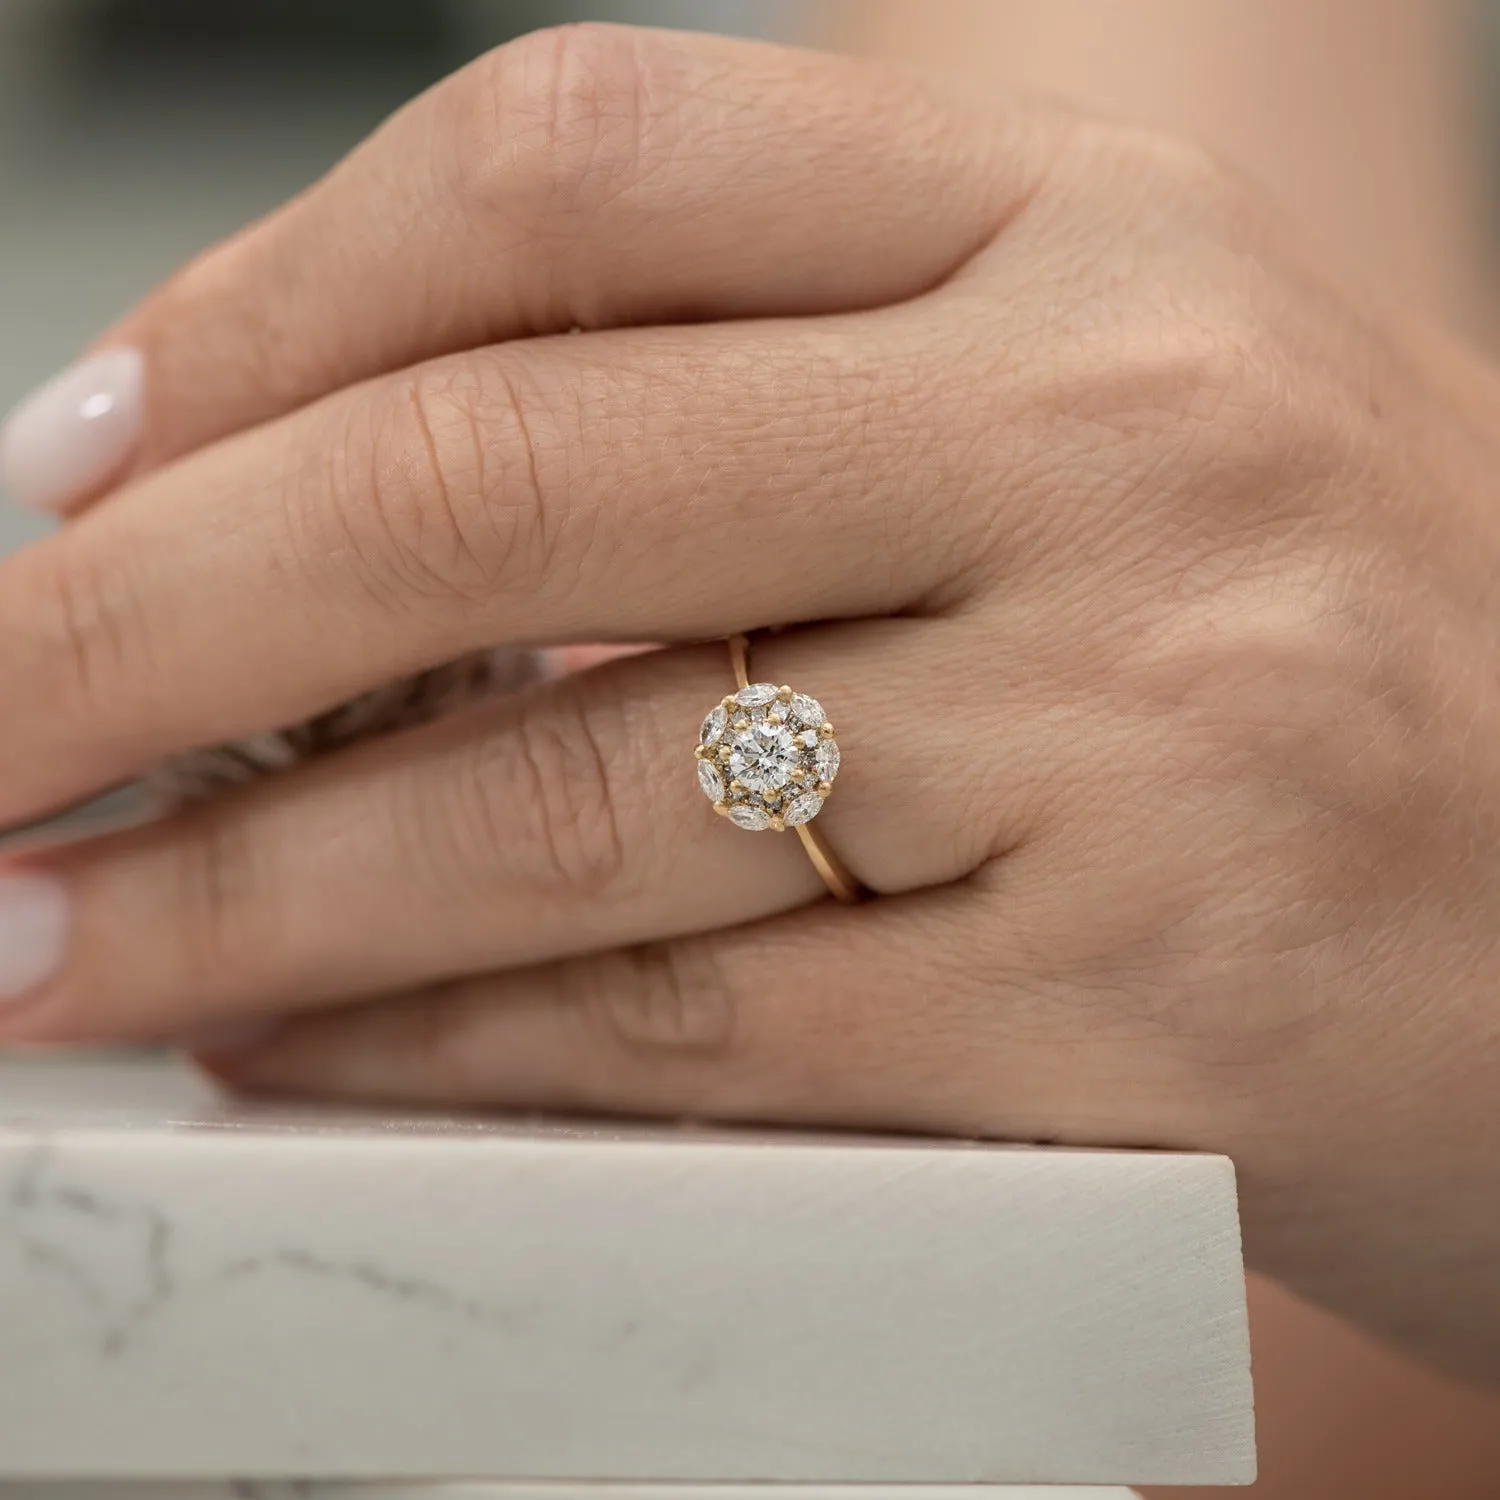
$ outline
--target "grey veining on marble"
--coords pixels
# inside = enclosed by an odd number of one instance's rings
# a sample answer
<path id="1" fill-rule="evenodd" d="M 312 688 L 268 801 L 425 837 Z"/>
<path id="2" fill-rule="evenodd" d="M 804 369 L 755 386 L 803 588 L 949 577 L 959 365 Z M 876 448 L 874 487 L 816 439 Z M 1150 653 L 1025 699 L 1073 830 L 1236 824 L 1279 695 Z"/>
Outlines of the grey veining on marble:
<path id="1" fill-rule="evenodd" d="M 394 1119 L 240 1106 L 161 1062 L 0 1063 L 0 1478 L 404 1478 L 821 1483 L 1235 1482 L 1253 1470 L 1243 1283 L 1231 1166 L 1219 1157 L 1027 1150 L 929 1142 L 825 1139 L 616 1126 Z"/>

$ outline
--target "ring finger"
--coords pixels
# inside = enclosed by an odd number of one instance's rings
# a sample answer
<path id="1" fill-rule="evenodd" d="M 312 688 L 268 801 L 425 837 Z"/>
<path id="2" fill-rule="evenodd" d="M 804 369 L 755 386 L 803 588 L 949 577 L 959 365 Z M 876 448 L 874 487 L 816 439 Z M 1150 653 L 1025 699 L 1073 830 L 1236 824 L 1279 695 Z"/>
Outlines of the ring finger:
<path id="1" fill-rule="evenodd" d="M 750 922 L 816 900 L 825 889 L 794 838 L 743 832 L 716 818 L 696 787 L 689 753 L 702 714 L 734 686 L 722 644 L 634 656 L 293 772 L 166 821 L 30 862 L 0 882 L 0 897 L 67 904 L 54 973 L 36 977 L 0 1032 L 6 1040 L 76 1041 L 169 1036 L 272 1010 L 304 1008 Z M 961 634 L 976 627 L 967 619 L 825 625 L 765 641 L 751 660 L 755 675 L 817 694 L 837 723 L 846 766 L 818 825 L 863 881 L 884 893 L 961 879 L 1015 837 L 995 799 L 973 782 L 959 814 L 921 725 L 950 722 L 973 696 Z M 890 733 L 893 712 L 911 732 Z"/>

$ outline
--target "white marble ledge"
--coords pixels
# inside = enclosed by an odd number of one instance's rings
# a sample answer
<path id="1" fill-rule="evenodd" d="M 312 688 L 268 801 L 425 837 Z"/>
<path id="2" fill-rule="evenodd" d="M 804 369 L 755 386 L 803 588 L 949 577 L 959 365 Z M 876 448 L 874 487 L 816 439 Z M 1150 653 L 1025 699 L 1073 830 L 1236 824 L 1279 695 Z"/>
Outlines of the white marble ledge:
<path id="1" fill-rule="evenodd" d="M 241 1105 L 162 1060 L 22 1061 L 0 1060 L 0 1481 L 0 1500 L 207 1497 L 166 1484 L 235 1474 L 243 1500 L 355 1493 L 311 1481 L 427 1481 L 362 1493 L 532 1500 L 671 1485 L 677 1498 L 763 1486 L 888 1487 L 903 1500 L 929 1485 L 1236 1483 L 1254 1476 L 1248 1350 L 1233 1171 L 1223 1158 L 564 1124 L 398 1119 Z M 510 1484 L 432 1489 L 480 1474 Z"/>
<path id="2" fill-rule="evenodd" d="M 67 1483 L 43 1482 L 0 1485 L 0 1500 L 767 1500 L 767 1489 L 756 1486 L 673 1486 L 669 1488 L 603 1485 L 411 1484 L 350 1484 L 297 1481 L 227 1481 L 195 1484 Z M 942 1487 L 862 1487 L 856 1492 L 830 1487 L 777 1487 L 772 1500 L 954 1500 L 952 1491 Z M 966 1488 L 964 1500 L 1138 1500 L 1133 1491 L 1117 1487 L 1039 1486 Z"/>

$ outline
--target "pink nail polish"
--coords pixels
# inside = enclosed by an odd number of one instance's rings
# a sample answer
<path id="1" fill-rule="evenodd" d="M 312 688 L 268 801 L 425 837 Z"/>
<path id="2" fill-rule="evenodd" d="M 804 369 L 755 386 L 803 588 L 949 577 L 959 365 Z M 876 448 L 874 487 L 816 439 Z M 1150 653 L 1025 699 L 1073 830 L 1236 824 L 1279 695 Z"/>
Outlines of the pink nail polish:
<path id="1" fill-rule="evenodd" d="M 16 503 L 34 509 L 59 512 L 105 482 L 124 465 L 139 442 L 142 413 L 143 359 L 135 348 L 114 348 L 91 356 L 60 374 L 18 405 L 0 428 L 0 478 Z"/>

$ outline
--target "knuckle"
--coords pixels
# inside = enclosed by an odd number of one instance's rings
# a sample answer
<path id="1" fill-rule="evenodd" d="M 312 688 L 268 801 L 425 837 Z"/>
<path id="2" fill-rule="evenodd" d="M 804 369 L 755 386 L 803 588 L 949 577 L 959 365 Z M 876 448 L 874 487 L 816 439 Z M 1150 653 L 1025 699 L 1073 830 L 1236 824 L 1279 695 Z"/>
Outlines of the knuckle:
<path id="1" fill-rule="evenodd" d="M 611 1046 L 631 1052 L 665 1056 L 720 1057 L 731 1049 L 736 1035 L 736 1000 L 724 968 L 710 942 L 689 942 L 647 944 L 615 956 L 603 981 L 588 988 L 585 1009 L 591 1029 Z"/>
<path id="2" fill-rule="evenodd" d="M 1106 278 L 1095 276 L 1073 315 L 1089 338 L 1079 344 L 1075 360 L 1061 362 L 1063 379 L 1081 376 L 1098 395 L 1095 411 L 1157 411 L 1186 418 L 1243 407 L 1259 415 L 1282 397 L 1288 340 L 1255 253 L 1268 247 L 1275 236 L 1259 202 L 1210 150 L 1190 140 L 1147 128 L 1087 123 L 1078 128 L 1071 170 L 1116 231 L 1127 214 L 1127 259 L 1106 248 Z"/>
<path id="3" fill-rule="evenodd" d="M 1199 203 L 1219 201 L 1234 195 L 1236 179 L 1222 160 L 1208 147 L 1191 137 L 1160 130 L 1127 127 L 1120 133 L 1119 142 L 1131 160 L 1154 177 Z"/>
<path id="4" fill-rule="evenodd" d="M 569 504 L 568 477 L 570 445 L 566 425 L 557 419 L 554 405 L 528 374 L 522 362 L 500 352 L 487 365 L 485 428 L 487 447 L 475 440 L 479 453 L 486 455 L 491 471 L 481 485 L 488 529 L 500 540 L 495 583 L 529 589 L 568 570 L 557 566 L 572 542 L 586 547 L 587 529 Z"/>
<path id="5" fill-rule="evenodd" d="M 1278 325 L 1279 311 L 1265 307 L 1257 290 L 1226 280 L 1196 295 L 1187 293 L 1190 304 L 1166 338 L 1159 362 L 1139 375 L 1162 419 L 1157 441 L 1171 462 L 1157 473 L 1157 494 L 1182 501 L 1193 516 L 1217 505 L 1221 519 L 1237 531 L 1243 523 L 1301 522 L 1322 477 L 1344 465 L 1352 435 L 1345 397 L 1310 375 L 1304 355 Z"/>
<path id="6" fill-rule="evenodd" d="M 1208 314 L 1179 310 L 1165 319 L 1152 303 L 1131 299 L 1099 311 L 1105 329 L 1093 348 L 1079 348 L 1054 361 L 1033 395 L 1049 428 L 1083 418 L 1120 450 L 1139 450 L 1139 457 L 1159 466 L 1167 448 L 1176 445 L 1203 457 L 1208 451 L 1200 440 L 1204 429 L 1226 432 L 1228 415 L 1242 410 L 1256 415 L 1274 394 L 1270 355 L 1253 332 L 1243 342 L 1232 327 Z M 1115 466 L 1122 477 L 1132 472 L 1127 462 Z M 1164 470 L 1156 479 L 1165 481 L 1172 471 Z"/>
<path id="7" fill-rule="evenodd" d="M 1114 190 L 1144 188 L 1154 204 L 1170 203 L 1189 212 L 1191 223 L 1211 222 L 1220 215 L 1244 213 L 1251 201 L 1238 174 L 1210 148 L 1188 136 L 1148 126 L 1087 122 L 1076 129 L 1072 137 L 1079 166 L 1092 176 L 1109 183 Z"/>
<path id="8" fill-rule="evenodd" d="M 599 207 L 638 177 L 649 148 L 649 120 L 664 113 L 649 106 L 670 68 L 670 43 L 623 28 L 594 22 L 540 30 L 494 51 L 471 69 L 454 100 L 461 119 L 448 135 L 458 155 L 456 165 L 461 198 L 484 215 L 494 211 L 510 224 L 529 210 L 546 219 Z"/>
<path id="9" fill-rule="evenodd" d="M 100 566 L 84 547 L 64 547 L 32 557 L 39 566 L 34 588 L 26 590 L 25 607 L 17 612 L 18 639 L 32 643 L 26 653 L 36 664 L 38 695 L 66 719 L 86 722 L 110 717 L 125 693 L 140 691 L 139 634 L 127 591 L 120 586 L 124 559 L 114 568 Z"/>
<path id="10" fill-rule="evenodd" d="M 253 897 L 259 887 L 255 858 L 243 822 L 208 806 L 181 814 L 174 826 L 168 895 L 174 923 L 176 958 L 175 966 L 184 985 L 223 991 L 227 978 L 264 965 L 256 959 L 269 951 L 260 938 L 251 938 L 245 917 L 258 906 Z"/>
<path id="11" fill-rule="evenodd" d="M 371 591 L 387 601 L 485 604 L 516 569 L 536 560 L 544 547 L 543 508 L 528 397 L 516 378 L 481 369 L 474 359 L 456 358 L 402 376 L 374 398 L 345 439 L 339 473 L 314 479 L 332 489 L 336 547 L 354 562 Z"/>
<path id="12" fill-rule="evenodd" d="M 627 753 L 609 710 L 572 700 L 569 706 L 522 711 L 514 732 L 498 747 L 522 785 L 506 787 L 502 810 L 496 806 L 494 838 L 507 836 L 497 820 L 519 813 L 520 822 L 515 834 L 542 864 L 535 874 L 573 899 L 596 900 L 617 891 L 625 877 L 627 861 L 614 783 Z"/>
<path id="13" fill-rule="evenodd" d="M 436 777 L 420 767 L 397 779 L 389 804 L 392 834 L 409 878 L 442 903 L 487 914 L 517 886 L 541 907 L 570 910 L 606 900 L 617 904 L 637 897 L 646 877 L 636 863 L 651 853 L 626 835 L 620 801 L 647 776 L 619 708 L 594 696 L 586 705 L 563 683 L 555 692 L 530 702 L 516 698 L 494 705 L 491 731 L 467 735 L 455 747 L 446 774 Z"/>
<path id="14" fill-rule="evenodd" d="M 1307 453 L 1317 412 L 1297 399 L 1297 359 L 1257 304 L 1255 289 L 1225 284 L 1196 289 L 1179 281 L 1168 297 L 1169 312 L 1155 289 L 1123 297 L 1096 308 L 1095 339 L 1054 361 L 1031 397 L 1039 403 L 1042 431 L 1066 431 L 1082 417 L 1097 440 L 1086 449 L 1073 439 L 1053 445 L 1071 478 L 1094 501 L 1118 503 L 1127 514 L 1174 512 L 1196 528 L 1206 505 L 1229 492 L 1261 511 L 1287 488 L 1269 481 Z M 1108 464 L 1099 462 L 1101 438 L 1111 455 Z"/>
<path id="15" fill-rule="evenodd" d="M 1173 420 L 1179 432 L 1189 439 L 1198 430 L 1211 425 L 1224 432 L 1233 426 L 1232 418 L 1243 417 L 1247 427 L 1259 421 L 1278 400 L 1276 357 L 1263 331 L 1237 307 L 1201 309 L 1178 318 L 1170 329 L 1158 336 L 1156 350 L 1122 362 L 1120 373 L 1127 385 L 1146 396 L 1148 404 Z"/>

